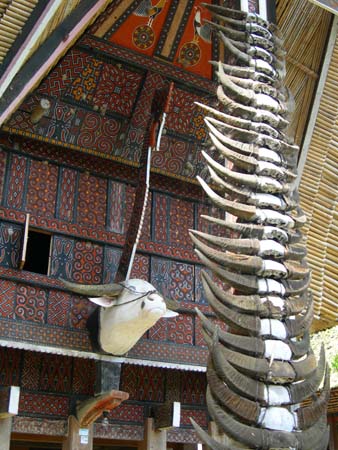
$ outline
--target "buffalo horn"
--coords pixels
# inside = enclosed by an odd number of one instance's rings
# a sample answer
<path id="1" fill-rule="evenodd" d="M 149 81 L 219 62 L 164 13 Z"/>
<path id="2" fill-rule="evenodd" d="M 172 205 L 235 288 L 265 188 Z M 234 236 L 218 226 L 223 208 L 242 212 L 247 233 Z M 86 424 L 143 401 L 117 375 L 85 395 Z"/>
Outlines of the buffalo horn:
<path id="1" fill-rule="evenodd" d="M 231 326 L 233 326 L 238 329 L 247 333 L 258 335 L 261 329 L 260 319 L 254 315 L 250 315 L 242 314 L 238 312 L 232 310 L 217 300 L 217 299 L 213 294 L 206 281 L 202 279 L 204 289 L 206 297 L 209 303 L 212 307 L 218 317 L 219 318 L 227 323 Z"/>
<path id="2" fill-rule="evenodd" d="M 230 412 L 246 422 L 251 423 L 255 423 L 258 421 L 260 413 L 260 407 L 258 403 L 241 396 L 235 393 L 223 382 L 219 378 L 213 369 L 211 364 L 209 362 L 207 372 L 207 380 L 213 397 L 222 405 L 227 408 Z"/>
<path id="3" fill-rule="evenodd" d="M 264 192 L 269 193 L 285 193 L 290 191 L 290 187 L 287 183 L 283 184 L 278 182 L 273 178 L 254 175 L 236 172 L 228 169 L 219 163 L 213 160 L 206 152 L 202 151 L 202 155 L 203 155 L 207 162 L 216 172 L 229 179 L 234 183 L 247 186 L 253 189 L 260 189 Z"/>
<path id="4" fill-rule="evenodd" d="M 324 384 L 323 389 L 319 397 L 314 400 L 311 405 L 300 408 L 296 410 L 298 421 L 298 427 L 301 429 L 305 429 L 310 427 L 313 425 L 325 414 L 330 395 L 330 370 L 327 365 L 326 370 Z"/>
<path id="5" fill-rule="evenodd" d="M 221 197 L 214 192 L 202 178 L 198 176 L 197 178 L 203 189 L 209 197 L 212 202 L 217 206 L 238 217 L 246 220 L 253 221 L 256 216 L 256 208 L 253 206 L 238 203 L 233 201 L 229 201 Z"/>
<path id="6" fill-rule="evenodd" d="M 209 388 L 207 388 L 207 401 L 208 409 L 212 418 L 221 428 L 225 433 L 231 436 L 236 440 L 241 442 L 246 445 L 267 450 L 273 448 L 295 448 L 310 450 L 318 450 L 323 449 L 323 442 L 327 442 L 327 427 L 324 420 L 320 420 L 311 427 L 299 433 L 295 433 L 279 431 L 273 431 L 257 428 L 240 423 L 233 418 L 227 413 L 214 401 Z"/>
<path id="7" fill-rule="evenodd" d="M 287 299 L 282 299 L 276 298 L 277 302 L 276 302 L 274 297 L 263 297 L 256 295 L 245 296 L 243 295 L 235 295 L 221 289 L 217 285 L 203 269 L 201 275 L 202 279 L 220 302 L 243 313 L 249 313 L 263 317 L 277 318 L 299 314 L 305 309 L 308 304 L 308 295 Z"/>
<path id="8" fill-rule="evenodd" d="M 250 224 L 230 221 L 209 216 L 205 215 L 201 215 L 201 219 L 202 218 L 212 223 L 221 226 L 233 232 L 237 233 L 244 238 L 250 237 L 260 239 L 274 239 L 282 243 L 290 242 L 291 243 L 295 243 L 299 242 L 302 238 L 301 233 L 297 230 L 293 231 L 289 229 L 287 234 L 285 230 L 277 227 L 272 227 L 254 224 Z"/>
<path id="9" fill-rule="evenodd" d="M 236 420 L 222 409 L 214 400 L 208 386 L 206 397 L 209 412 L 212 418 L 226 434 L 241 442 L 245 445 L 255 448 L 265 449 L 276 448 L 297 448 L 298 442 L 294 433 L 278 431 L 269 431 L 244 424 Z"/>
<path id="10" fill-rule="evenodd" d="M 219 340 L 225 345 L 233 350 L 245 353 L 251 356 L 256 356 L 263 357 L 265 350 L 264 340 L 250 336 L 244 336 L 230 333 L 219 329 L 218 334 Z M 210 335 L 208 336 L 213 336 L 216 330 L 216 325 L 212 322 L 196 307 L 196 312 L 200 319 L 204 330 Z"/>
<path id="11" fill-rule="evenodd" d="M 124 288 L 123 285 L 116 283 L 96 285 L 89 285 L 76 283 L 72 282 L 62 279 L 60 279 L 64 285 L 67 289 L 78 294 L 83 295 L 89 297 L 103 297 L 101 296 L 113 297 L 118 296 Z"/>
<path id="12" fill-rule="evenodd" d="M 239 448 L 240 447 L 234 447 L 233 445 L 229 446 L 223 443 L 222 444 L 217 441 L 214 439 L 205 431 L 190 417 L 190 420 L 194 428 L 197 435 L 201 440 L 204 444 L 205 444 L 212 450 L 243 450 L 243 447 Z"/>

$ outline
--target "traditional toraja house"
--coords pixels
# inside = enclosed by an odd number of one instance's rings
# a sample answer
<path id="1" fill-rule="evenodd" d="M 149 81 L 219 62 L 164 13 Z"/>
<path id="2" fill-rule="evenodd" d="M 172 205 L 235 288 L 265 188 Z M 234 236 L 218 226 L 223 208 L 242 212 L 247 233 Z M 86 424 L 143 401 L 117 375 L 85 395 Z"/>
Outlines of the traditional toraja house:
<path id="1" fill-rule="evenodd" d="M 33 448 L 62 448 L 142 448 L 197 448 L 198 439 L 190 423 L 190 417 L 207 429 L 209 418 L 205 404 L 207 350 L 201 331 L 201 325 L 194 312 L 195 305 L 211 319 L 216 320 L 206 301 L 200 278 L 201 265 L 187 231 L 192 228 L 220 235 L 221 230 L 199 219 L 201 214 L 218 215 L 194 179 L 208 174 L 200 151 L 209 146 L 202 111 L 193 102 L 215 105 L 215 76 L 208 60 L 223 58 L 224 48 L 206 26 L 211 14 L 196 1 L 164 2 L 117 1 L 39 2 L 14 0 L 0 3 L 1 69 L 1 231 L 0 362 L 2 393 L 0 431 L 3 448 Z M 276 8 L 266 10 L 265 2 L 226 2 L 226 6 L 256 11 L 276 20 L 286 37 L 287 63 L 286 81 L 296 98 L 294 126 L 296 141 L 302 147 L 299 165 L 301 202 L 308 215 L 307 235 L 308 261 L 313 270 L 312 287 L 315 299 L 314 331 L 331 328 L 337 321 L 336 306 L 334 216 L 337 201 L 335 139 L 337 123 L 336 74 L 337 52 L 337 27 L 333 2 L 299 1 L 276 2 Z M 148 280 L 162 295 L 179 303 L 177 318 L 161 318 L 126 355 L 116 357 L 99 350 L 91 340 L 87 326 L 94 316 L 95 306 L 84 296 L 72 293 L 60 278 L 86 284 L 112 283 L 125 277 L 143 206 L 147 141 L 154 104 L 159 106 L 154 119 L 162 119 L 165 106 L 167 114 L 159 150 L 152 154 L 149 199 L 130 277 Z M 335 448 L 336 389 L 328 408 L 332 434 L 330 448 Z M 12 403 L 5 402 L 11 394 Z"/>

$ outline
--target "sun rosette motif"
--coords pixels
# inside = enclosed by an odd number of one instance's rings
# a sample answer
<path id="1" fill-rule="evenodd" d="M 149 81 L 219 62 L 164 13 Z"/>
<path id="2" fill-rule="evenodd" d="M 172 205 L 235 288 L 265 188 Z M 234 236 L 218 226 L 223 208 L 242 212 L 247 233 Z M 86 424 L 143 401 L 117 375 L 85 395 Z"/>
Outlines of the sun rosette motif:
<path id="1" fill-rule="evenodd" d="M 193 42 L 186 42 L 181 48 L 179 54 L 179 61 L 183 66 L 183 67 L 196 65 L 200 60 L 201 55 L 201 51 L 199 46 L 197 43 Z"/>
<path id="2" fill-rule="evenodd" d="M 218 106 L 214 107 L 200 103 L 211 144 L 209 151 L 201 151 L 205 170 L 197 178 L 205 194 L 222 215 L 212 213 L 201 215 L 201 221 L 227 230 L 225 235 L 215 230 L 205 231 L 189 230 L 197 255 L 206 269 L 201 271 L 201 279 L 206 298 L 218 319 L 213 322 L 196 308 L 209 351 L 206 400 L 210 416 L 227 438 L 222 445 L 192 420 L 197 435 L 212 450 L 261 449 L 326 450 L 330 438 L 327 423 L 327 406 L 330 390 L 330 375 L 323 346 L 317 362 L 310 345 L 309 332 L 313 317 L 313 300 L 309 291 L 310 275 L 302 232 L 306 219 L 300 207 L 296 183 L 299 148 L 288 134 L 292 96 L 284 85 L 285 53 L 279 31 L 257 15 L 212 4 L 204 4 L 216 21 L 208 21 L 227 53 L 233 56 L 235 63 L 230 65 L 220 61 L 212 61 L 219 84 L 216 91 Z M 323 380 L 323 386 L 319 395 L 316 394 Z"/>
<path id="3" fill-rule="evenodd" d="M 150 26 L 146 25 L 140 25 L 134 30 L 133 35 L 133 42 L 136 47 L 142 50 L 145 50 L 149 48 L 153 45 L 155 39 L 155 35 L 153 30 Z"/>

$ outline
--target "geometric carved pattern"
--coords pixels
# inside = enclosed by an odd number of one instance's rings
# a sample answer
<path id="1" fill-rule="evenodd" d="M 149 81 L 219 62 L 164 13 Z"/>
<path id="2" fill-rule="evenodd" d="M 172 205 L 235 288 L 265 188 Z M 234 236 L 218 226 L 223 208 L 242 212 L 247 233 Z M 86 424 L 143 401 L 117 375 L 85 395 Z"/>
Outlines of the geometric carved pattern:
<path id="1" fill-rule="evenodd" d="M 67 397 L 58 396 L 49 394 L 21 392 L 20 396 L 19 407 L 19 412 L 26 414 L 45 417 L 46 416 L 67 417 L 69 413 L 69 405 L 70 399 Z"/>
<path id="2" fill-rule="evenodd" d="M 96 306 L 85 297 L 73 296 L 71 300 L 71 309 L 69 317 L 70 322 L 70 326 L 79 329 L 85 329 L 87 321 L 90 315 L 96 307 Z"/>
<path id="3" fill-rule="evenodd" d="M 52 253 L 51 260 L 50 275 L 51 275 L 57 278 L 64 278 L 68 279 L 71 278 L 73 258 L 74 246 L 74 240 L 61 236 L 54 235 L 52 245 Z"/>
<path id="4" fill-rule="evenodd" d="M 152 340 L 166 341 L 167 339 L 167 325 L 168 319 L 159 319 L 148 331 L 148 338 Z"/>
<path id="5" fill-rule="evenodd" d="M 79 180 L 78 191 L 77 220 L 80 225 L 88 225 L 94 227 L 99 227 L 104 228 L 105 224 L 107 185 L 106 179 L 97 177 L 87 174 L 80 174 Z"/>
<path id="6" fill-rule="evenodd" d="M 181 402 L 184 404 L 188 404 L 205 405 L 206 376 L 204 373 L 197 372 L 192 374 L 191 372 L 183 371 L 181 373 Z"/>
<path id="7" fill-rule="evenodd" d="M 152 238 L 155 242 L 164 243 L 169 243 L 169 233 L 168 226 L 170 222 L 170 218 L 169 214 L 170 210 L 170 197 L 156 192 L 157 193 L 153 192 L 153 207 L 152 214 L 153 212 L 152 229 Z"/>
<path id="8" fill-rule="evenodd" d="M 149 257 L 144 255 L 136 254 L 134 259 L 130 277 L 133 278 L 142 279 L 147 281 L 149 278 Z"/>
<path id="9" fill-rule="evenodd" d="M 193 227 L 193 210 L 191 202 L 189 202 L 179 199 L 171 198 L 170 207 L 170 220 L 169 227 L 170 237 L 170 241 L 171 245 L 187 247 L 192 249 L 192 243 L 187 231 Z"/>
<path id="10" fill-rule="evenodd" d="M 188 344 L 193 345 L 193 336 L 194 332 L 193 327 L 193 317 L 187 314 L 181 314 L 174 318 L 167 320 L 168 340 L 173 342 L 177 344 Z"/>
<path id="11" fill-rule="evenodd" d="M 63 220 L 71 222 L 74 220 L 74 208 L 76 191 L 76 187 L 77 175 L 76 171 L 69 168 L 60 168 L 60 189 L 58 199 L 57 213 L 57 217 Z"/>
<path id="12" fill-rule="evenodd" d="M 109 181 L 108 200 L 108 205 L 107 222 L 108 230 L 112 231 L 116 233 L 124 234 L 129 223 L 133 207 L 135 195 L 135 188 L 129 185 L 111 180 Z"/>
<path id="13" fill-rule="evenodd" d="M 71 391 L 72 361 L 71 357 L 46 354 L 41 362 L 40 383 L 40 390 L 44 391 L 65 393 Z"/>
<path id="14" fill-rule="evenodd" d="M 101 73 L 100 79 L 97 84 L 97 88 L 93 96 L 92 101 L 97 107 L 107 109 L 105 110 L 115 112 L 128 117 L 131 115 L 132 110 L 142 79 L 142 74 L 136 73 L 124 68 L 119 64 L 115 65 L 111 64 L 104 64 Z"/>
<path id="15" fill-rule="evenodd" d="M 5 267 L 16 268 L 18 267 L 20 255 L 23 229 L 22 226 L 15 224 L 11 223 L 11 224 L 3 222 L 4 223 L 0 223 L 0 264 Z"/>
<path id="16" fill-rule="evenodd" d="M 195 346 L 202 347 L 207 347 L 202 331 L 202 327 L 201 322 L 200 320 L 196 318 L 195 321 L 195 343 L 194 341 Z"/>
<path id="17" fill-rule="evenodd" d="M 114 282 L 115 276 L 118 268 L 119 262 L 121 256 L 122 250 L 118 248 L 111 247 L 106 246 L 104 252 L 104 278 L 103 283 L 110 283 Z"/>
<path id="18" fill-rule="evenodd" d="M 32 352 L 25 351 L 23 354 L 24 358 L 22 370 L 21 381 L 21 389 L 34 390 L 38 391 L 40 383 L 40 375 L 41 361 L 45 355 L 41 353 L 36 352 Z"/>
<path id="19" fill-rule="evenodd" d="M 163 135 L 161 141 L 160 151 L 153 154 L 152 161 L 153 166 L 166 172 L 177 174 L 185 175 L 185 162 L 191 152 L 191 143 L 181 140 L 177 136 L 173 136 L 169 135 Z"/>
<path id="20" fill-rule="evenodd" d="M 2 201 L 3 187 L 5 177 L 5 173 L 7 157 L 7 152 L 3 151 L 0 147 L 0 202 Z"/>
<path id="21" fill-rule="evenodd" d="M 143 366 L 138 366 L 123 364 L 121 375 L 121 385 L 120 389 L 129 393 L 129 400 L 147 401 L 164 402 L 165 386 L 165 370 L 160 368 Z"/>
<path id="22" fill-rule="evenodd" d="M 173 97 L 170 110 L 167 117 L 166 126 L 168 130 L 178 133 L 180 135 L 193 137 L 199 141 L 204 141 L 207 135 L 203 117 L 200 108 L 193 103 L 197 101 L 204 103 L 207 101 L 200 96 L 178 88 L 175 88 L 173 92 Z"/>
<path id="23" fill-rule="evenodd" d="M 0 346 L 0 385 L 5 386 L 9 386 L 13 385 L 20 386 L 20 370 L 21 366 L 20 364 L 22 351 L 18 350 L 8 349 Z"/>
<path id="24" fill-rule="evenodd" d="M 193 228 L 194 224 L 194 212 L 193 203 L 167 195 L 154 192 L 152 224 L 152 237 L 155 242 L 164 243 L 177 247 L 184 247 L 192 250 L 192 243 L 188 233 L 189 229 Z"/>
<path id="25" fill-rule="evenodd" d="M 199 265 L 195 265 L 195 302 L 197 303 L 208 304 L 208 302 L 205 296 L 205 295 L 201 279 L 201 272 L 202 268 L 208 273 L 210 272 L 203 267 Z"/>
<path id="26" fill-rule="evenodd" d="M 25 175 L 27 172 L 27 158 L 13 154 L 11 158 L 11 162 L 9 170 L 9 182 L 7 190 L 7 194 L 5 200 L 5 205 L 12 208 L 17 209 L 22 209 L 24 201 Z"/>
<path id="27" fill-rule="evenodd" d="M 84 112 L 84 110 L 79 110 L 79 111 L 83 117 L 80 131 L 79 131 L 75 144 L 81 147 L 97 151 L 105 155 L 112 155 L 113 153 L 114 145 L 117 141 L 121 129 L 122 123 L 121 119 L 113 118 L 102 116 L 94 112 Z"/>
<path id="28" fill-rule="evenodd" d="M 122 251 L 121 249 L 108 246 L 106 246 L 104 252 L 104 278 L 103 283 L 110 283 L 114 282 L 115 277 L 118 267 Z"/>
<path id="29" fill-rule="evenodd" d="M 95 361 L 90 359 L 77 358 L 73 358 L 73 379 L 72 392 L 84 395 L 94 395 L 95 377 Z"/>
<path id="30" fill-rule="evenodd" d="M 45 320 L 45 314 L 47 302 L 47 294 L 45 290 L 32 286 L 17 284 L 17 290 L 15 312 L 15 319 L 21 319 L 35 322 L 39 322 L 43 323 Z"/>
<path id="31" fill-rule="evenodd" d="M 134 404 L 122 403 L 119 407 L 114 409 L 109 412 L 109 418 L 115 422 L 143 423 L 144 419 L 144 406 Z"/>
<path id="32" fill-rule="evenodd" d="M 65 327 L 68 325 L 67 321 L 71 303 L 71 298 L 70 294 L 61 291 L 51 290 L 49 294 L 48 301 L 47 324 Z"/>
<path id="33" fill-rule="evenodd" d="M 66 94 L 66 96 L 78 102 L 83 101 L 88 101 L 92 104 L 94 91 L 100 75 L 103 62 L 92 57 L 87 59 L 87 63 L 82 71 L 73 81 Z"/>
<path id="34" fill-rule="evenodd" d="M 10 281 L 4 280 L 0 280 L 0 293 L 1 291 L 0 300 L 0 316 L 2 317 L 14 319 L 14 304 L 16 293 L 16 283 Z"/>
<path id="35" fill-rule="evenodd" d="M 56 165 L 32 159 L 30 166 L 29 179 L 27 195 L 27 210 L 33 214 L 40 215 L 45 217 L 52 218 L 55 216 L 55 205 L 57 184 L 58 170 Z"/>
<path id="36" fill-rule="evenodd" d="M 74 249 L 73 270 L 71 279 L 79 283 L 100 283 L 102 276 L 103 251 L 103 247 L 88 241 L 76 241 Z"/>
<path id="37" fill-rule="evenodd" d="M 194 298 L 194 291 L 193 287 L 194 277 L 194 266 L 191 264 L 184 263 L 157 257 L 151 257 L 151 282 L 164 296 L 177 301 L 192 302 Z"/>
<path id="38" fill-rule="evenodd" d="M 204 410 L 198 409 L 189 409 L 185 407 L 181 408 L 181 421 L 180 425 L 183 427 L 192 427 L 190 419 L 191 416 L 195 421 L 197 421 L 200 426 L 206 428 L 208 424 L 208 418 L 207 411 L 203 409 Z"/>
<path id="39" fill-rule="evenodd" d="M 46 95 L 59 98 L 63 95 L 66 89 L 73 80 L 80 75 L 84 68 L 84 67 L 92 57 L 75 48 L 73 48 L 63 57 L 57 65 L 48 75 L 43 81 L 37 90 L 37 93 L 41 95 Z"/>

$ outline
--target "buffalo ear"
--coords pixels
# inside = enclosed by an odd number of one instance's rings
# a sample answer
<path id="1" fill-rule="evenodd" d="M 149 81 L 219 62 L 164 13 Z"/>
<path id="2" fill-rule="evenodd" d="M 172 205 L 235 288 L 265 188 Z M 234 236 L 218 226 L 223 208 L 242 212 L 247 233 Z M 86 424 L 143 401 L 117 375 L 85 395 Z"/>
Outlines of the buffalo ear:
<path id="1" fill-rule="evenodd" d="M 167 309 L 166 313 L 161 317 L 164 318 L 170 318 L 175 317 L 179 315 L 178 313 L 171 310 L 169 310 Z"/>
<path id="2" fill-rule="evenodd" d="M 108 297 L 102 296 L 104 297 L 95 297 L 89 298 L 90 301 L 100 306 L 105 307 L 109 307 L 113 306 L 116 301 L 116 298 L 114 297 Z"/>

